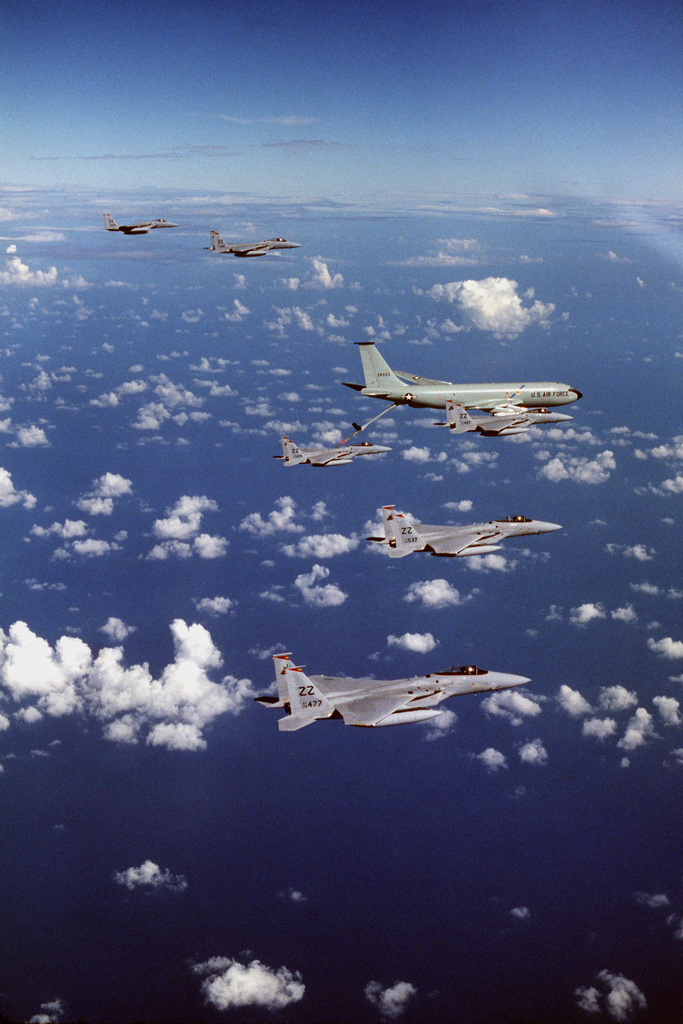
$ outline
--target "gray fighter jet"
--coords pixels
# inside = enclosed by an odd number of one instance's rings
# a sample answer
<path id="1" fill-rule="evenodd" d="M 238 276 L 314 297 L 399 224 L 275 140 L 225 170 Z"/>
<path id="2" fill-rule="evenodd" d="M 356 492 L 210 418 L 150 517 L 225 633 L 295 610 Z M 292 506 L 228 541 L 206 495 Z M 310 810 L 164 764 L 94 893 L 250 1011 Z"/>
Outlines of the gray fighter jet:
<path id="1" fill-rule="evenodd" d="M 392 370 L 377 349 L 374 342 L 358 342 L 366 385 L 343 382 L 348 386 L 366 396 L 381 399 L 397 405 L 407 405 L 417 408 L 444 408 L 449 400 L 467 409 L 471 408 L 513 414 L 522 411 L 569 404 L 581 398 L 581 393 L 568 385 L 554 382 L 459 384 L 424 378 L 420 376 Z"/>
<path id="2" fill-rule="evenodd" d="M 382 454 L 391 451 L 389 447 L 378 445 L 374 445 L 367 441 L 356 444 L 349 445 L 345 442 L 338 446 L 330 449 L 300 447 L 293 441 L 284 435 L 281 440 L 283 454 L 272 457 L 283 460 L 285 465 L 289 467 L 302 464 L 308 464 L 319 467 L 340 465 L 349 463 L 357 456 Z"/>
<path id="3" fill-rule="evenodd" d="M 415 523 L 404 514 L 396 512 L 392 504 L 382 508 L 385 537 L 368 537 L 366 540 L 387 545 L 389 555 L 394 558 L 403 557 L 415 551 L 427 552 L 432 555 L 450 557 L 473 555 L 484 555 L 498 551 L 503 540 L 512 537 L 553 532 L 563 528 L 557 524 L 531 520 L 521 515 L 509 516 L 504 519 L 461 526 L 438 526 Z"/>
<path id="4" fill-rule="evenodd" d="M 162 219 L 130 225 L 118 225 L 108 213 L 104 213 L 105 230 L 110 231 L 117 231 L 129 235 L 133 235 L 144 234 L 153 229 L 162 228 L 171 228 L 179 225 Z"/>
<path id="5" fill-rule="evenodd" d="M 497 411 L 490 415 L 471 416 L 462 405 L 457 404 L 450 399 L 445 402 L 447 422 L 436 422 L 435 425 L 448 426 L 453 433 L 477 432 L 485 436 L 505 436 L 527 432 L 532 426 L 544 423 L 563 422 L 573 420 L 571 416 L 557 412 L 550 412 L 545 408 L 522 410 L 514 414 Z"/>
<path id="6" fill-rule="evenodd" d="M 215 253 L 232 254 L 238 257 L 254 257 L 264 255 L 274 249 L 291 249 L 301 247 L 300 243 L 289 242 L 283 238 L 275 238 L 253 243 L 225 243 L 218 232 L 212 230 L 210 234 L 211 240 L 210 250 Z"/>
<path id="7" fill-rule="evenodd" d="M 288 653 L 273 656 L 278 697 L 269 695 L 254 698 L 263 706 L 285 709 L 286 715 L 277 721 L 280 731 L 295 731 L 321 719 L 341 719 L 348 725 L 372 727 L 413 723 L 435 718 L 442 713 L 434 706 L 452 696 L 493 691 L 524 685 L 531 681 L 526 677 L 490 671 L 469 665 L 416 677 L 385 681 L 371 678 L 354 679 L 346 677 L 308 676 L 291 661 Z"/>

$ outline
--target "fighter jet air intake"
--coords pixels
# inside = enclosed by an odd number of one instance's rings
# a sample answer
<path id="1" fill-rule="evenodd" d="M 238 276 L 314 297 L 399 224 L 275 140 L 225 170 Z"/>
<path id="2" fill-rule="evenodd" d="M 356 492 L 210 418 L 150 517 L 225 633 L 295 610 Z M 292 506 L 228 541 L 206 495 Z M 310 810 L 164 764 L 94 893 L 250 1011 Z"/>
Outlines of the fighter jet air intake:
<path id="1" fill-rule="evenodd" d="M 238 257 L 252 257 L 264 255 L 274 249 L 291 249 L 301 247 L 300 243 L 290 242 L 280 237 L 252 243 L 225 243 L 217 231 L 212 230 L 210 234 L 211 240 L 210 250 L 215 253 L 232 254 Z"/>
<path id="2" fill-rule="evenodd" d="M 349 445 L 345 443 L 330 449 L 300 447 L 288 437 L 281 437 L 283 454 L 272 457 L 283 460 L 285 465 L 289 467 L 302 464 L 308 464 L 319 467 L 340 465 L 350 463 L 354 457 L 358 456 L 383 454 L 390 451 L 389 447 L 378 445 L 374 445 L 369 442 Z"/>
<path id="3" fill-rule="evenodd" d="M 489 554 L 500 550 L 500 542 L 510 537 L 523 536 L 557 531 L 563 527 L 553 523 L 531 520 L 521 515 L 509 516 L 504 519 L 468 525 L 440 526 L 421 524 L 407 518 L 405 513 L 396 512 L 393 505 L 382 506 L 385 537 L 368 537 L 367 540 L 387 545 L 390 558 L 404 557 L 412 552 L 425 552 L 432 555 L 449 557 Z"/>
<path id="4" fill-rule="evenodd" d="M 445 408 L 448 400 L 466 409 L 472 408 L 495 412 L 511 413 L 573 403 L 582 397 L 580 392 L 566 384 L 551 382 L 457 384 L 392 370 L 373 342 L 358 342 L 366 385 L 344 382 L 346 386 L 358 391 L 365 396 L 381 399 L 397 405 L 407 405 L 417 408 Z"/>
<path id="5" fill-rule="evenodd" d="M 285 715 L 278 720 L 279 731 L 295 731 L 321 719 L 342 719 L 346 725 L 372 727 L 414 723 L 438 717 L 442 713 L 434 707 L 451 696 L 500 690 L 523 685 L 531 681 L 527 677 L 491 671 L 468 665 L 415 677 L 392 680 L 305 675 L 302 668 L 294 665 L 288 654 L 273 655 L 278 696 L 265 695 L 253 699 L 266 706 L 285 709 Z"/>
<path id="6" fill-rule="evenodd" d="M 109 213 L 104 213 L 105 230 L 121 232 L 127 235 L 147 234 L 150 230 L 160 228 L 169 228 L 178 226 L 177 224 L 161 219 L 129 225 L 118 225 Z"/>

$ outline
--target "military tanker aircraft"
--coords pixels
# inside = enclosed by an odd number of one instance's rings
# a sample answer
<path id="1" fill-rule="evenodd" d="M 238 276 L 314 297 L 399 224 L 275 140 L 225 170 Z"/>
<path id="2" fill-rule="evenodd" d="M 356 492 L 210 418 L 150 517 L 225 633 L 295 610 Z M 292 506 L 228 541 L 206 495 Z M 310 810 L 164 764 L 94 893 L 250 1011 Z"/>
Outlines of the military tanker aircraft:
<path id="1" fill-rule="evenodd" d="M 366 385 L 343 382 L 347 386 L 366 396 L 380 399 L 396 405 L 407 405 L 417 408 L 429 408 L 444 409 L 448 400 L 467 409 L 473 408 L 491 412 L 518 414 L 522 411 L 570 404 L 581 398 L 583 394 L 569 385 L 555 382 L 525 382 L 460 384 L 424 378 L 418 375 L 392 370 L 373 342 L 358 342 Z"/>
<path id="2" fill-rule="evenodd" d="M 421 722 L 438 717 L 442 713 L 434 706 L 452 696 L 493 691 L 524 685 L 531 681 L 526 677 L 481 669 L 474 665 L 461 666 L 421 676 L 392 680 L 321 676 L 308 676 L 292 662 L 289 654 L 273 655 L 278 696 L 267 695 L 254 698 L 259 703 L 268 707 L 284 709 L 285 715 L 278 720 L 279 731 L 296 731 L 320 719 L 341 719 L 346 725 L 376 727 Z"/>

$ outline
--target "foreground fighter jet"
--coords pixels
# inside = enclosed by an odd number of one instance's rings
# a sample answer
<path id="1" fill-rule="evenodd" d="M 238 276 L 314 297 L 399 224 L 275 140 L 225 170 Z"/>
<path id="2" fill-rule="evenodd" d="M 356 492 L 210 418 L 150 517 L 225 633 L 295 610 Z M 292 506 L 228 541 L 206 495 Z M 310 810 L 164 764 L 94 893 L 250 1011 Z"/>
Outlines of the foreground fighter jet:
<path id="1" fill-rule="evenodd" d="M 436 422 L 435 425 L 448 426 L 453 433 L 478 432 L 485 436 L 496 436 L 518 434 L 528 431 L 532 426 L 542 423 L 570 421 L 573 417 L 557 412 L 550 412 L 545 408 L 529 410 L 520 410 L 513 414 L 497 411 L 491 415 L 471 416 L 464 407 L 448 399 L 445 403 L 447 422 Z"/>
<path id="2" fill-rule="evenodd" d="M 179 226 L 176 224 L 162 219 L 130 225 L 118 225 L 108 213 L 104 213 L 105 230 L 110 231 L 118 231 L 128 235 L 148 233 L 150 230 L 158 228 L 169 228 Z"/>
<path id="3" fill-rule="evenodd" d="M 341 719 L 348 725 L 371 727 L 413 723 L 435 718 L 441 713 L 433 707 L 451 696 L 492 691 L 523 685 L 531 681 L 526 677 L 490 671 L 471 665 L 455 667 L 445 671 L 415 677 L 387 681 L 370 678 L 355 679 L 346 677 L 306 676 L 301 668 L 294 665 L 287 653 L 273 656 L 278 696 L 257 696 L 256 701 L 266 706 L 285 709 L 286 715 L 277 721 L 280 731 L 295 731 L 320 719 Z"/>
<path id="4" fill-rule="evenodd" d="M 250 257 L 263 255 L 274 249 L 292 249 L 302 246 L 298 243 L 290 242 L 282 238 L 275 238 L 253 243 L 225 243 L 218 232 L 212 230 L 210 233 L 211 239 L 210 251 L 218 253 L 233 254 L 237 257 Z"/>
<path id="5" fill-rule="evenodd" d="M 581 393 L 565 384 L 549 382 L 458 384 L 426 378 L 391 369 L 373 342 L 358 342 L 366 385 L 344 382 L 344 384 L 366 396 L 382 399 L 397 405 L 407 405 L 418 408 L 445 408 L 448 399 L 466 409 L 472 408 L 514 414 L 522 411 L 569 404 L 581 398 Z"/>
<path id="6" fill-rule="evenodd" d="M 414 551 L 423 551 L 433 555 L 450 557 L 472 555 L 485 555 L 499 550 L 501 542 L 509 537 L 522 536 L 556 531 L 563 528 L 553 523 L 531 520 L 521 515 L 509 516 L 504 519 L 462 526 L 436 526 L 412 522 L 402 513 L 396 513 L 393 506 L 382 506 L 385 537 L 368 537 L 367 540 L 388 545 L 390 558 L 403 557 Z"/>
<path id="7" fill-rule="evenodd" d="M 328 449 L 319 449 L 299 447 L 290 438 L 282 436 L 282 446 L 283 454 L 274 456 L 274 458 L 283 460 L 285 465 L 289 467 L 300 464 L 308 464 L 316 466 L 333 466 L 350 463 L 355 456 L 382 454 L 392 450 L 386 446 L 374 445 L 367 441 L 351 445 L 344 443 L 334 448 Z"/>

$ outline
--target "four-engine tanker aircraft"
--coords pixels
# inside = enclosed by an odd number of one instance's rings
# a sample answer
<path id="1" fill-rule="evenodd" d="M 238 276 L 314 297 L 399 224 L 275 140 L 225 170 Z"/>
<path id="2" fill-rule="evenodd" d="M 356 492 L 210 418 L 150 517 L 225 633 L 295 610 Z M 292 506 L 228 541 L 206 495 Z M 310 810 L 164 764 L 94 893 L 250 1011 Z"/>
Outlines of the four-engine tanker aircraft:
<path id="1" fill-rule="evenodd" d="M 481 669 L 473 665 L 462 666 L 421 676 L 392 680 L 322 676 L 308 676 L 291 661 L 288 653 L 273 656 L 278 696 L 257 696 L 256 701 L 266 706 L 285 709 L 286 714 L 277 721 L 280 731 L 294 731 L 321 719 L 342 719 L 346 725 L 373 727 L 413 723 L 435 718 L 442 713 L 434 706 L 452 696 L 493 691 L 524 685 L 531 681 L 526 677 Z"/>
<path id="2" fill-rule="evenodd" d="M 118 225 L 108 213 L 104 213 L 105 230 L 110 231 L 117 231 L 129 235 L 144 234 L 153 229 L 162 228 L 169 228 L 178 226 L 177 224 L 161 219 L 129 225 Z"/>
<path id="3" fill-rule="evenodd" d="M 344 384 L 366 396 L 381 399 L 397 405 L 407 405 L 417 408 L 445 408 L 448 400 L 466 409 L 474 408 L 492 412 L 516 414 L 522 411 L 569 404 L 581 398 L 580 392 L 566 384 L 551 382 L 456 384 L 392 370 L 373 342 L 358 342 L 366 386 L 345 382 Z"/>
<path id="4" fill-rule="evenodd" d="M 368 537 L 366 540 L 388 545 L 390 557 L 403 557 L 415 551 L 421 551 L 437 556 L 451 557 L 473 555 L 484 555 L 498 551 L 503 540 L 512 537 L 553 532 L 563 528 L 559 525 L 547 522 L 531 520 L 521 515 L 509 516 L 504 519 L 468 525 L 439 526 L 416 523 L 406 518 L 405 514 L 396 512 L 393 505 L 382 506 L 385 537 Z"/>
<path id="5" fill-rule="evenodd" d="M 274 249 L 291 249 L 301 247 L 300 243 L 290 242 L 283 238 L 268 239 L 260 242 L 248 243 L 225 243 L 218 232 L 212 230 L 210 234 L 211 240 L 210 250 L 215 253 L 232 254 L 238 257 L 254 257 L 264 255 Z"/>
<path id="6" fill-rule="evenodd" d="M 529 410 L 525 409 L 515 413 L 496 411 L 489 415 L 471 416 L 464 407 L 448 399 L 445 403 L 447 422 L 435 422 L 435 425 L 448 426 L 453 433 L 477 432 L 485 436 L 504 436 L 526 432 L 533 426 L 543 423 L 563 422 L 573 420 L 571 416 L 557 412 L 550 412 L 545 408 Z"/>
<path id="7" fill-rule="evenodd" d="M 354 457 L 360 456 L 381 454 L 391 451 L 389 447 L 378 445 L 374 445 L 367 441 L 356 444 L 349 445 L 345 442 L 338 446 L 330 449 L 300 447 L 284 435 L 281 439 L 283 454 L 272 457 L 283 460 L 285 465 L 289 467 L 302 464 L 308 464 L 320 467 L 341 465 L 350 463 Z"/>

